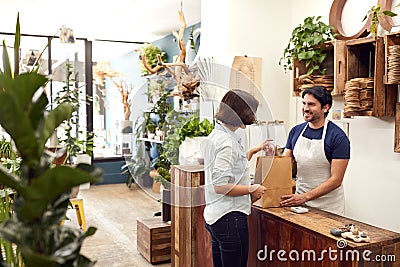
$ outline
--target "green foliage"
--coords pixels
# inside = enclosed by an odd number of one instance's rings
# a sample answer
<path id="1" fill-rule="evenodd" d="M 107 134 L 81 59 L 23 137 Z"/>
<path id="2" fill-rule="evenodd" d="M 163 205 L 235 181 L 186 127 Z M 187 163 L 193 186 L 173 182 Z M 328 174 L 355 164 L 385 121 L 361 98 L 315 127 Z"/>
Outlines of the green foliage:
<path id="1" fill-rule="evenodd" d="M 170 180 L 171 181 L 170 167 L 167 168 L 163 167 L 158 167 L 157 169 L 157 173 L 158 173 L 154 178 L 155 181 L 157 182 L 161 182 L 164 188 L 169 189 L 171 188 Z"/>
<path id="2" fill-rule="evenodd" d="M 383 16 L 387 16 L 392 17 L 397 16 L 397 14 L 389 10 L 383 11 L 381 11 L 381 5 L 379 4 L 371 7 L 371 8 L 367 13 L 363 19 L 362 21 L 365 21 L 372 13 L 372 18 L 371 23 L 370 32 L 372 36 L 376 36 L 377 34 L 379 21 L 379 17 Z M 399 4 L 394 7 L 396 7 L 400 6 L 400 4 Z"/>
<path id="3" fill-rule="evenodd" d="M 180 130 L 179 134 L 181 142 L 182 141 L 184 141 L 186 137 L 193 138 L 193 137 L 202 136 L 208 136 L 214 128 L 214 126 L 206 119 L 205 119 L 200 122 L 199 117 L 196 115 L 190 118 L 183 126 Z"/>
<path id="4" fill-rule="evenodd" d="M 172 110 L 167 117 L 167 122 L 168 126 L 165 138 L 163 144 L 160 156 L 158 157 L 153 165 L 157 170 L 158 174 L 154 180 L 162 182 L 165 188 L 169 188 L 170 176 L 170 166 L 179 164 L 179 147 L 186 137 L 208 136 L 214 128 L 214 127 L 206 118 L 200 122 L 199 117 L 197 114 L 187 117 L 176 111 Z"/>
<path id="5" fill-rule="evenodd" d="M 7 159 L 14 159 L 16 158 L 16 154 L 13 148 L 12 143 L 11 141 L 6 140 L 5 136 L 4 138 L 3 136 L 0 141 L 0 160 Z"/>
<path id="6" fill-rule="evenodd" d="M 11 65 L 5 43 L 3 40 L 3 68 L 0 73 L 0 123 L 11 138 L 21 159 L 20 175 L 17 176 L 0 164 L 0 183 L 15 191 L 15 199 L 12 216 L 0 224 L 0 237 L 16 245 L 21 254 L 24 265 L 32 267 L 52 266 L 91 266 L 95 263 L 79 253 L 85 238 L 94 234 L 97 229 L 90 227 L 86 232 L 73 228 L 61 225 L 67 210 L 71 188 L 87 182 L 97 182 L 101 180 L 102 170 L 89 165 L 80 164 L 74 168 L 67 166 L 54 166 L 52 163 L 56 155 L 44 148 L 47 141 L 61 123 L 71 117 L 75 108 L 68 103 L 62 103 L 52 110 L 47 111 L 48 101 L 45 92 L 38 90 L 46 85 L 48 78 L 38 73 L 36 69 L 24 74 L 12 73 Z M 19 20 L 18 16 L 15 36 L 14 49 L 15 54 L 18 55 L 20 39 Z M 19 58 L 16 56 L 14 70 L 18 70 Z"/>
<path id="7" fill-rule="evenodd" d="M 167 92 L 163 92 L 160 97 L 155 104 L 151 110 L 151 112 L 157 115 L 158 117 L 158 128 L 161 129 L 163 128 L 165 121 L 165 119 L 168 113 L 171 109 L 171 105 L 167 103 L 167 100 L 170 96 L 170 92 L 166 91 Z"/>
<path id="8" fill-rule="evenodd" d="M 160 55 L 163 62 L 167 61 L 166 60 L 166 53 L 164 52 L 159 48 L 150 43 L 143 45 L 142 48 L 141 48 L 145 55 L 147 64 L 152 68 L 156 66 L 158 62 L 157 56 L 158 54 Z M 139 61 L 141 69 L 141 72 L 142 76 L 148 75 L 150 74 L 143 64 L 142 61 Z"/>
<path id="9" fill-rule="evenodd" d="M 323 46 L 324 42 L 332 40 L 335 38 L 332 27 L 320 21 L 321 16 L 315 17 L 314 16 L 305 18 L 304 22 L 296 27 L 292 32 L 292 35 L 287 46 L 284 50 L 283 57 L 282 56 L 278 64 L 284 67 L 285 72 L 293 69 L 293 64 L 296 59 L 300 61 L 304 60 L 309 74 L 316 72 L 323 74 L 325 74 L 326 70 L 320 68 L 321 63 L 324 61 L 327 55 Z"/>
<path id="10" fill-rule="evenodd" d="M 136 145 L 136 149 L 133 149 L 134 152 L 131 158 L 126 158 L 126 163 L 121 168 L 121 174 L 129 174 L 126 183 L 129 189 L 131 187 L 133 182 L 136 181 L 145 175 L 149 173 L 150 169 L 150 161 L 146 154 L 145 156 L 146 150 L 150 149 L 150 142 L 143 142 L 138 139 L 143 136 L 146 126 L 146 125 L 149 120 L 149 116 L 146 112 L 143 119 L 138 118 L 135 122 L 134 129 L 135 129 Z"/>
<path id="11" fill-rule="evenodd" d="M 153 123 L 151 122 L 146 125 L 146 130 L 151 133 L 154 133 L 156 129 L 156 125 Z"/>
<path id="12" fill-rule="evenodd" d="M 81 139 L 80 138 L 84 133 L 83 129 L 79 127 L 80 123 L 79 122 L 79 108 L 84 100 L 80 99 L 81 90 L 75 87 L 76 80 L 72 77 L 73 73 L 73 68 L 71 64 L 67 61 L 66 68 L 66 79 L 65 84 L 61 90 L 57 93 L 56 97 L 55 104 L 67 103 L 71 105 L 74 109 L 72 115 L 69 119 L 65 121 L 66 127 L 60 138 L 60 144 L 66 147 L 67 156 L 65 161 L 69 164 L 72 164 L 73 160 L 71 159 L 81 153 L 86 153 L 91 157 L 93 150 L 93 146 L 94 132 L 87 132 L 85 138 Z M 91 101 L 90 95 L 85 97 Z"/>

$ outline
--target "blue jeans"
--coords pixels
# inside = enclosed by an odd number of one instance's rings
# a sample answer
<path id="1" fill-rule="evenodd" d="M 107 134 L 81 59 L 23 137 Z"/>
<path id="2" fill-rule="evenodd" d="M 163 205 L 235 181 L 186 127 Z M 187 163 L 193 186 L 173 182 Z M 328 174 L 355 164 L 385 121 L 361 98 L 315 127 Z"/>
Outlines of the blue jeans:
<path id="1" fill-rule="evenodd" d="M 206 229 L 210 232 L 212 239 L 212 254 L 214 267 L 246 267 L 248 258 L 249 237 L 248 230 L 248 216 L 242 212 L 234 211 L 225 215 L 213 224 L 211 225 L 206 224 Z"/>

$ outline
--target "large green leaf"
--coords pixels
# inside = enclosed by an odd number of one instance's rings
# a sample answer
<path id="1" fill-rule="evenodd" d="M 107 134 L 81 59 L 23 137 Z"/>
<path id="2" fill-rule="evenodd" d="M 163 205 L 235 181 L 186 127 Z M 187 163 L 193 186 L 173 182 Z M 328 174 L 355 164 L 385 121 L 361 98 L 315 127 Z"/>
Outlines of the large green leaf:
<path id="1" fill-rule="evenodd" d="M 40 155 L 37 145 L 35 133 L 28 116 L 24 112 L 18 102 L 17 103 L 18 99 L 16 99 L 9 94 L 5 92 L 0 92 L 0 103 L 2 103 L 0 106 L 0 123 L 2 126 L 12 137 L 22 159 L 30 166 L 35 166 L 39 159 Z M 0 76 L 0 81 L 3 76 Z"/>
<path id="2" fill-rule="evenodd" d="M 3 63 L 3 70 L 2 74 L 8 76 L 8 77 L 12 77 L 11 67 L 10 63 L 10 59 L 8 54 L 7 47 L 5 40 L 3 40 L 3 53 L 2 57 Z"/>
<path id="3" fill-rule="evenodd" d="M 25 190 L 20 181 L 19 178 L 14 175 L 15 174 L 10 173 L 8 169 L 6 168 L 1 164 L 0 165 L 0 184 L 2 184 L 12 188 L 18 191 L 22 191 L 21 192 Z"/>
<path id="4" fill-rule="evenodd" d="M 71 117 L 74 110 L 73 106 L 72 106 L 68 103 L 62 103 L 59 105 L 54 109 L 50 111 L 46 117 L 43 125 L 42 126 L 39 142 L 39 146 L 42 147 L 44 146 L 46 142 L 51 136 L 54 132 L 57 127 L 65 120 L 69 119 Z"/>
<path id="5" fill-rule="evenodd" d="M 45 114 L 44 112 L 43 114 L 43 110 L 45 110 L 47 105 L 48 105 L 48 101 L 47 96 L 43 93 L 42 93 L 37 100 L 38 101 L 33 102 L 28 115 L 32 125 L 37 127 L 35 127 L 35 132 L 40 132 L 39 129 L 41 129 Z"/>
<path id="6" fill-rule="evenodd" d="M 18 76 L 19 72 L 20 54 L 20 49 L 19 51 L 20 45 L 20 36 L 21 38 L 20 29 L 19 14 L 18 12 L 17 18 L 15 35 L 14 42 L 14 77 Z"/>
<path id="7" fill-rule="evenodd" d="M 46 83 L 48 79 L 43 75 L 37 73 L 31 72 L 27 72 L 29 73 L 24 73 L 16 77 L 12 81 L 8 80 L 9 84 L 6 85 L 10 88 L 5 88 L 9 90 L 9 93 L 15 95 L 19 100 L 24 110 L 28 111 L 32 102 L 32 98 L 39 88 L 43 87 Z"/>
<path id="8" fill-rule="evenodd" d="M 98 182 L 98 180 L 85 171 L 67 166 L 57 166 L 46 171 L 36 178 L 32 182 L 26 189 L 26 191 L 22 194 L 26 201 L 18 209 L 20 218 L 26 221 L 30 222 L 40 217 L 48 205 L 60 195 L 71 189 L 73 187 L 88 182 Z"/>
<path id="9" fill-rule="evenodd" d="M 28 247 L 24 248 L 21 249 L 21 250 L 26 266 L 38 267 L 41 266 L 52 267 L 62 266 L 64 265 L 61 265 L 65 263 L 65 259 L 58 257 L 57 257 L 50 255 L 36 253 L 36 252 L 32 250 Z"/>

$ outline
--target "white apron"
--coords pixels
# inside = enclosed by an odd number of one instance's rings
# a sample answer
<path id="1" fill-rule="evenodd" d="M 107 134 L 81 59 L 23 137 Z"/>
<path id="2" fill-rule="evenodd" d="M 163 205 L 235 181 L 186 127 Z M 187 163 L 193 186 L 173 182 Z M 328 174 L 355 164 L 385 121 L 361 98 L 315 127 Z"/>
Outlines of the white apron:
<path id="1" fill-rule="evenodd" d="M 297 163 L 297 170 L 296 193 L 301 194 L 309 191 L 315 188 L 331 176 L 331 165 L 325 156 L 324 143 L 328 121 L 326 118 L 321 140 L 309 139 L 302 136 L 308 126 L 308 123 L 306 124 L 294 146 L 293 153 Z M 327 194 L 313 200 L 308 201 L 305 204 L 311 207 L 315 207 L 327 211 L 341 215 L 344 215 L 344 192 L 342 184 L 341 186 L 332 191 Z"/>

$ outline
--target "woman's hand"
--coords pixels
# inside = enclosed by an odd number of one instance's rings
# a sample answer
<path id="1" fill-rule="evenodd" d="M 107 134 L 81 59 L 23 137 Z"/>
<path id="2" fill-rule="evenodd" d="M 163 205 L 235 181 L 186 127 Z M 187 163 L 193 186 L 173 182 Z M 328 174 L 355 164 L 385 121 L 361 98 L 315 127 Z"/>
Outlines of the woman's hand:
<path id="1" fill-rule="evenodd" d="M 259 184 L 254 184 L 249 186 L 249 192 L 252 196 L 253 197 L 251 198 L 256 200 L 262 197 L 262 196 L 265 192 L 266 188 L 263 186 Z"/>
<path id="2" fill-rule="evenodd" d="M 255 154 L 262 150 L 267 154 L 265 155 L 274 155 L 274 151 L 275 149 L 271 139 L 268 139 L 251 148 L 247 153 L 247 159 L 250 160 L 254 154 Z"/>

